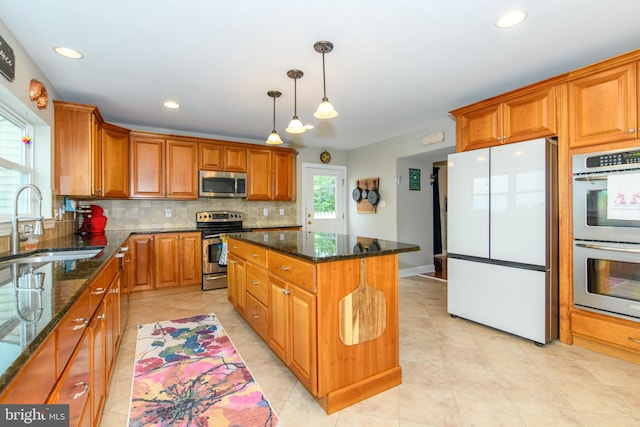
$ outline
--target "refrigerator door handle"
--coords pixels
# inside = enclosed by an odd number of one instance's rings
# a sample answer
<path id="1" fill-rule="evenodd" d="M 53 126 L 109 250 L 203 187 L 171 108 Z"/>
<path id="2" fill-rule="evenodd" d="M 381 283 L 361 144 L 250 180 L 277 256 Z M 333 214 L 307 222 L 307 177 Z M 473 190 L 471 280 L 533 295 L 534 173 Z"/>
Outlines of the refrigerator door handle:
<path id="1" fill-rule="evenodd" d="M 640 254 L 640 249 L 622 248 L 614 247 L 583 243 L 576 243 L 575 246 L 592 249 L 611 251 L 629 253 Z"/>
<path id="2" fill-rule="evenodd" d="M 607 179 L 608 179 L 606 175 L 601 175 L 597 176 L 579 176 L 575 178 L 575 181 L 585 182 L 594 181 L 607 181 Z"/>

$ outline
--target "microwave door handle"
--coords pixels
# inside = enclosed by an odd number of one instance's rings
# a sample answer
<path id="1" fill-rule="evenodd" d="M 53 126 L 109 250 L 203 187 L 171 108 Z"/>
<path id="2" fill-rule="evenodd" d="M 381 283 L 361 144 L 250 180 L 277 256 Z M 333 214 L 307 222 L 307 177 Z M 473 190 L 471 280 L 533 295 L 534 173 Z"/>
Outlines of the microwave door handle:
<path id="1" fill-rule="evenodd" d="M 629 253 L 640 254 L 640 249 L 633 249 L 613 247 L 599 245 L 582 243 L 576 243 L 576 246 L 590 249 L 594 249 L 611 251 Z"/>
<path id="2" fill-rule="evenodd" d="M 582 181 L 580 182 L 589 181 L 605 181 L 607 180 L 607 176 L 606 175 L 604 176 L 580 176 L 575 178 L 575 181 Z"/>

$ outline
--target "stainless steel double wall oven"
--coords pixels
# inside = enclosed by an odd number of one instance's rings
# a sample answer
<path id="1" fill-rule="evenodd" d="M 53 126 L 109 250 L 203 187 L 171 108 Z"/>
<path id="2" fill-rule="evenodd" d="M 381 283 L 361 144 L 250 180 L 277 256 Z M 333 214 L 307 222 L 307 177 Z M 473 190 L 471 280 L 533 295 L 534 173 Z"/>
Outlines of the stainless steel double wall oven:
<path id="1" fill-rule="evenodd" d="M 640 147 L 637 148 L 577 155 L 573 156 L 573 261 L 574 303 L 578 307 L 640 322 Z"/>

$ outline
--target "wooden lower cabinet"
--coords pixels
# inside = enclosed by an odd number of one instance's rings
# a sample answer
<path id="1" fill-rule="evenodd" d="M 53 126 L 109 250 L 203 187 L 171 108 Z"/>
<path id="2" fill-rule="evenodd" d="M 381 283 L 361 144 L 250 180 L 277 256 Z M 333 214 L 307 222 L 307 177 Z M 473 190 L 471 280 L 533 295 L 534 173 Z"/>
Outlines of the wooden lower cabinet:
<path id="1" fill-rule="evenodd" d="M 158 289 L 200 284 L 202 280 L 202 241 L 200 232 L 186 232 L 184 233 L 171 233 L 139 234 L 131 236 L 129 240 L 129 250 L 131 259 L 128 288 L 129 292 L 146 291 Z"/>
<path id="2" fill-rule="evenodd" d="M 317 386 L 316 368 L 317 363 L 316 336 L 316 299 L 315 295 L 270 275 L 270 283 L 271 299 L 270 310 L 271 332 L 268 343 L 270 347 L 283 361 L 309 391 L 313 392 Z"/>
<path id="3" fill-rule="evenodd" d="M 587 348 L 635 363 L 640 364 L 640 329 L 638 323 L 618 318 L 581 310 L 571 312 L 571 329 L 574 343 Z"/>
<path id="4" fill-rule="evenodd" d="M 91 388 L 91 361 L 92 351 L 91 346 L 92 342 L 91 335 L 91 331 L 89 328 L 84 334 L 65 369 L 49 399 L 48 403 L 53 404 L 69 404 L 69 426 L 73 427 L 78 426 L 85 426 L 90 427 L 92 422 L 91 405 L 92 392 Z"/>
<path id="5" fill-rule="evenodd" d="M 228 298 L 235 308 L 241 315 L 245 315 L 246 311 L 246 294 L 245 271 L 245 260 L 231 253 L 228 256 Z"/>
<path id="6" fill-rule="evenodd" d="M 314 263 L 270 249 L 229 238 L 229 259 L 244 267 L 240 270 L 233 266 L 229 271 L 232 289 L 229 297 L 237 310 L 329 414 L 349 406 L 401 383 L 401 371 L 399 360 L 397 278 L 398 272 L 397 255 L 366 257 L 368 285 L 382 292 L 385 297 L 385 328 L 379 337 L 352 345 L 343 343 L 340 337 L 341 324 L 339 308 L 342 300 L 358 287 L 360 259 L 352 259 Z M 244 313 L 239 302 L 242 294 L 247 299 Z M 265 277 L 268 282 L 267 295 L 263 293 L 262 281 Z M 244 273 L 245 290 L 238 286 Z"/>
<path id="7" fill-rule="evenodd" d="M 107 365 L 106 328 L 106 311 L 105 302 L 102 302 L 97 310 L 91 323 L 92 339 L 92 365 L 91 369 L 92 375 L 91 387 L 92 395 L 92 415 L 94 420 L 98 421 L 102 412 L 106 398 L 107 386 Z"/>

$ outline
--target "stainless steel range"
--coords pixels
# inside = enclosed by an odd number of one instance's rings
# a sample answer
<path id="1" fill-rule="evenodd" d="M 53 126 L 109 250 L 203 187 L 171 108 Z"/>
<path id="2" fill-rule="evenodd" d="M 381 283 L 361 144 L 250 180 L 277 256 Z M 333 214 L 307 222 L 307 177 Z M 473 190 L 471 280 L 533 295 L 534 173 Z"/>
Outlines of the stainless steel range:
<path id="1" fill-rule="evenodd" d="M 196 213 L 196 228 L 202 232 L 203 258 L 203 268 L 202 289 L 207 290 L 218 289 L 227 287 L 227 270 L 226 255 L 224 249 L 225 245 L 224 236 L 241 232 L 252 231 L 243 227 L 243 214 L 240 212 L 228 211 L 205 211 Z"/>

